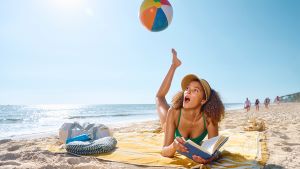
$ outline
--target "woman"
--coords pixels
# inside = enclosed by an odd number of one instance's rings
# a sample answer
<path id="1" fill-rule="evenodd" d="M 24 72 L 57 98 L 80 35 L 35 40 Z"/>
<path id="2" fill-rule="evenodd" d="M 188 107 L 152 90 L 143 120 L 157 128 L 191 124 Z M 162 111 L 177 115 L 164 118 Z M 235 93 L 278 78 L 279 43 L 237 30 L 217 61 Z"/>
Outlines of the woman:
<path id="1" fill-rule="evenodd" d="M 177 52 L 172 48 L 173 62 L 156 95 L 156 104 L 158 113 L 160 118 L 160 122 L 165 134 L 164 139 L 164 144 L 162 150 L 162 155 L 166 157 L 173 157 L 176 151 L 188 152 L 188 150 L 184 145 L 184 141 L 181 137 L 188 139 L 190 139 L 198 144 L 208 135 L 208 139 L 213 137 L 218 136 L 218 124 L 224 115 L 224 106 L 217 93 L 211 89 L 207 81 L 191 74 L 184 77 L 181 83 L 182 91 L 175 95 L 172 101 L 172 107 L 169 106 L 165 98 L 170 88 L 173 77 L 176 69 L 181 65 L 181 61 L 177 57 Z M 199 156 L 193 155 L 193 161 L 204 164 L 208 163 L 217 158 L 218 154 L 207 161 Z"/>
<path id="2" fill-rule="evenodd" d="M 251 103 L 249 99 L 247 97 L 245 102 L 244 107 L 247 111 L 247 112 L 250 111 Z"/>
<path id="3" fill-rule="evenodd" d="M 268 96 L 266 99 L 265 97 L 264 104 L 266 109 L 270 108 L 269 107 L 270 100 Z"/>
<path id="4" fill-rule="evenodd" d="M 259 111 L 259 106 L 260 102 L 259 99 L 256 99 L 255 103 L 256 109 L 256 111 Z"/>

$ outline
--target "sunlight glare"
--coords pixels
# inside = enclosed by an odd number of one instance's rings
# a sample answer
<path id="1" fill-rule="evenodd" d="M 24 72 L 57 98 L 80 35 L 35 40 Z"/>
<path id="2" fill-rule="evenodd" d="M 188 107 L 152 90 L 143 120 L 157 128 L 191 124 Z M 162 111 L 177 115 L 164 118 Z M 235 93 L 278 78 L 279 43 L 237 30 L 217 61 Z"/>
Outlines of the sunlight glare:
<path id="1" fill-rule="evenodd" d="M 83 3 L 83 0 L 53 0 L 51 1 L 56 7 L 63 8 L 72 9 L 81 7 Z"/>

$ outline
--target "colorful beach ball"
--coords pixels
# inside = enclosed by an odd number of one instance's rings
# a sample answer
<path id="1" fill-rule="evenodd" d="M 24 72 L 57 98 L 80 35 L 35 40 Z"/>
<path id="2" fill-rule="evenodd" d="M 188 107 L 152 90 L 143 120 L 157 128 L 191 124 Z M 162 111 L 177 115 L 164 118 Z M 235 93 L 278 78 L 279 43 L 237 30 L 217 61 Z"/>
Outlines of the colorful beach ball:
<path id="1" fill-rule="evenodd" d="M 140 11 L 139 16 L 142 23 L 148 30 L 155 32 L 161 31 L 167 28 L 170 24 L 172 20 L 173 14 L 173 9 L 171 5 L 168 0 L 144 0 L 140 8 Z"/>

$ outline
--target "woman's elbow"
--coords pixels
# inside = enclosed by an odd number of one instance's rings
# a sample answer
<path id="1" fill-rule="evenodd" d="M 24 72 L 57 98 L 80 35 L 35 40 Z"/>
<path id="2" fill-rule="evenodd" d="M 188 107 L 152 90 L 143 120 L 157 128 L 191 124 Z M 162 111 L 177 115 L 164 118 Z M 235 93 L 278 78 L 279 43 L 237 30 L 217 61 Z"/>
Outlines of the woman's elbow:
<path id="1" fill-rule="evenodd" d="M 174 154 L 167 153 L 163 151 L 162 150 L 161 155 L 164 157 L 173 158 L 174 156 Z"/>
<path id="2" fill-rule="evenodd" d="M 166 149 L 166 147 L 163 147 L 161 153 L 162 156 L 170 158 L 173 158 L 175 154 L 173 151 L 171 152 Z"/>

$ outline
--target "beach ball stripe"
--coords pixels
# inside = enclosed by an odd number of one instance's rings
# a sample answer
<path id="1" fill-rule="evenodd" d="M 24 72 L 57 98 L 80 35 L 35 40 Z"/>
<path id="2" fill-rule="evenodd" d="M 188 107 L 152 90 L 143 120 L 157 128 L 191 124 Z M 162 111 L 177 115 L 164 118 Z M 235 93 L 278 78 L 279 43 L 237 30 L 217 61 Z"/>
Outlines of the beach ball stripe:
<path id="1" fill-rule="evenodd" d="M 140 8 L 140 14 L 139 12 L 141 22 L 148 30 L 156 32 L 159 31 L 163 30 L 168 27 L 169 24 L 171 23 L 173 14 L 173 10 L 171 4 L 166 0 L 145 0 L 142 4 Z"/>
<path id="2" fill-rule="evenodd" d="M 160 0 L 160 2 L 161 4 L 170 6 L 172 5 L 168 2 L 170 1 L 164 0 Z"/>
<path id="3" fill-rule="evenodd" d="M 156 14 L 156 18 L 155 16 L 154 22 L 152 26 L 152 31 L 160 31 L 164 29 L 168 26 L 168 21 L 166 16 L 161 8 L 158 8 Z"/>
<path id="4" fill-rule="evenodd" d="M 155 0 L 145 0 L 142 4 L 140 8 L 140 11 L 144 11 L 149 8 L 157 6 L 159 6 L 159 3 L 154 1 Z"/>
<path id="5" fill-rule="evenodd" d="M 145 12 L 141 13 L 140 18 L 142 22 L 147 29 L 151 30 L 155 19 L 156 15 L 157 8 L 155 7 L 150 7 L 147 9 L 143 11 Z"/>
<path id="6" fill-rule="evenodd" d="M 169 25 L 171 23 L 173 14 L 173 8 L 170 6 L 166 5 L 162 5 L 161 8 L 164 12 L 164 14 L 166 15 Z"/>

